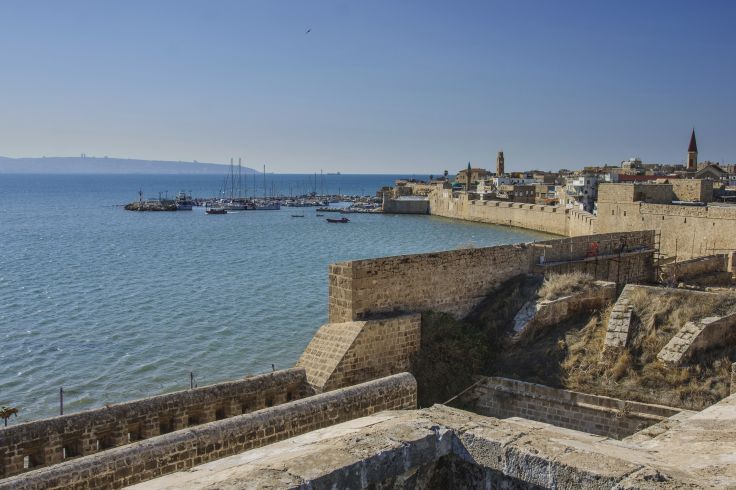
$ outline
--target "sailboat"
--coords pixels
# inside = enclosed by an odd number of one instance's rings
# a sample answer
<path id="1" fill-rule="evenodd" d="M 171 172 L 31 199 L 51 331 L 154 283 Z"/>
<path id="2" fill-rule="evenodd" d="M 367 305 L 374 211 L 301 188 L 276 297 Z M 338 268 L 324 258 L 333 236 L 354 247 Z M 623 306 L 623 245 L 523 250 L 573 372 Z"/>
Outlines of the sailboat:
<path id="1" fill-rule="evenodd" d="M 266 166 L 264 163 L 263 170 L 263 176 L 264 196 L 264 200 L 255 202 L 255 210 L 280 210 L 280 203 L 275 200 L 266 200 L 267 191 L 266 184 Z"/>

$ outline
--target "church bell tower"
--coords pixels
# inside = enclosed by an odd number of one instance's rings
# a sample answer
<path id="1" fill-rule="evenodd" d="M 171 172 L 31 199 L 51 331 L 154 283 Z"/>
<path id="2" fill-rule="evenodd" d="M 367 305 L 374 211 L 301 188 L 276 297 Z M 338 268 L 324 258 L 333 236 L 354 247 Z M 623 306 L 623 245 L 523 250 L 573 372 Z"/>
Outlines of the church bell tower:
<path id="1" fill-rule="evenodd" d="M 698 153 L 695 134 L 693 128 L 688 149 L 687 170 L 693 171 L 697 171 L 698 157 Z"/>

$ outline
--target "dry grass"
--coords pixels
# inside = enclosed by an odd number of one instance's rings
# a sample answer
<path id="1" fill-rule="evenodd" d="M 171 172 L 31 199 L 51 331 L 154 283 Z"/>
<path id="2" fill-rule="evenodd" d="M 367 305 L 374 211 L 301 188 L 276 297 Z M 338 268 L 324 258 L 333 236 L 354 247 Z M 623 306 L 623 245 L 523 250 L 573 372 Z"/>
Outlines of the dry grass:
<path id="1" fill-rule="evenodd" d="M 585 290 L 591 286 L 595 279 L 588 274 L 577 272 L 562 274 L 551 274 L 546 277 L 542 286 L 538 292 L 539 298 L 545 300 L 552 300 Z"/>
<path id="2" fill-rule="evenodd" d="M 688 322 L 697 320 L 708 316 L 721 315 L 731 311 L 736 307 L 736 297 L 729 295 L 695 295 L 675 290 L 668 290 L 666 294 L 660 291 L 643 288 L 637 288 L 629 296 L 635 315 L 632 324 L 632 337 L 631 341 L 632 351 L 637 355 L 639 364 L 644 365 L 654 362 L 657 354 L 682 327 Z"/>
<path id="3" fill-rule="evenodd" d="M 686 322 L 713 315 L 723 314 L 736 308 L 736 303 L 733 297 L 688 296 L 674 292 L 663 294 L 641 288 L 634 291 L 630 297 L 635 315 L 632 327 L 635 331 L 628 348 L 612 359 L 600 359 L 606 330 L 608 311 L 600 317 L 595 317 L 580 331 L 569 335 L 568 355 L 562 363 L 563 385 L 569 389 L 640 401 L 681 407 L 696 410 L 702 409 L 729 395 L 730 384 L 730 365 L 736 358 L 736 347 L 726 347 L 701 353 L 687 367 L 668 367 L 656 359 L 657 353 Z"/>
<path id="4" fill-rule="evenodd" d="M 474 373 L 502 376 L 584 392 L 624 399 L 700 410 L 729 395 L 731 365 L 736 359 L 736 345 L 709 350 L 696 355 L 688 366 L 677 368 L 668 367 L 656 359 L 657 353 L 686 322 L 736 310 L 736 295 L 696 295 L 670 290 L 666 292 L 643 288 L 635 289 L 629 297 L 634 309 L 630 347 L 613 358 L 602 359 L 603 345 L 611 309 L 591 312 L 567 320 L 535 334 L 510 342 L 507 337 L 514 314 L 526 300 L 533 297 L 537 289 L 529 278 L 522 280 L 518 278 L 501 287 L 484 301 L 473 315 L 456 324 L 447 317 L 423 317 L 423 363 L 415 364 L 414 371 L 419 382 L 422 406 L 447 399 L 469 384 Z M 584 274 L 566 274 L 547 278 L 537 296 L 548 298 L 560 297 L 582 289 L 593 280 Z"/>

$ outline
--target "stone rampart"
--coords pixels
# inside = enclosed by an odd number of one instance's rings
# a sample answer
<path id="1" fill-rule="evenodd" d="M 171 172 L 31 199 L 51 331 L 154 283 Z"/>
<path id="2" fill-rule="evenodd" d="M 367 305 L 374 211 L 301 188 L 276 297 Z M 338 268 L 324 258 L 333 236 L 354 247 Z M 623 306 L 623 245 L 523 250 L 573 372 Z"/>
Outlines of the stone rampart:
<path id="1" fill-rule="evenodd" d="M 416 382 L 411 374 L 403 373 L 277 406 L 179 431 L 38 470 L 0 481 L 0 490 L 19 489 L 58 489 L 76 487 L 90 489 L 119 488 L 248 450 L 314 430 L 386 410 L 412 409 L 416 407 Z"/>
<path id="2" fill-rule="evenodd" d="M 313 391 L 307 382 L 305 369 L 288 369 L 266 374 L 118 404 L 72 414 L 0 428 L 0 479 L 39 467 L 52 465 L 177 430 L 254 411 L 312 395 Z"/>
<path id="3" fill-rule="evenodd" d="M 400 314 L 406 312 L 419 312 L 428 310 L 443 311 L 459 316 L 467 314 L 488 292 L 510 278 L 529 271 L 530 249 L 526 244 L 483 248 L 473 248 L 431 253 L 380 258 L 330 264 L 329 283 L 329 320 L 332 324 L 369 318 L 373 315 Z"/>
<path id="4" fill-rule="evenodd" d="M 588 235 L 596 232 L 596 218 L 592 214 L 571 210 L 558 206 L 518 203 L 503 201 L 470 200 L 464 193 L 454 198 L 450 190 L 438 190 L 429 195 L 429 210 L 430 214 L 444 217 L 531 229 L 564 236 L 579 235 Z"/>
<path id="5" fill-rule="evenodd" d="M 620 439 L 635 433 L 644 428 L 659 422 L 680 412 L 677 408 L 641 403 L 553 388 L 542 385 L 504 378 L 485 378 L 467 395 L 466 400 L 473 405 L 473 410 L 482 415 L 500 418 L 519 417 L 604 436 Z"/>
<path id="6" fill-rule="evenodd" d="M 412 314 L 385 319 L 326 324 L 319 329 L 303 353 L 296 366 L 305 368 L 308 381 L 317 392 L 328 391 L 396 373 L 408 371 L 412 355 L 419 351 L 421 331 L 421 314 Z"/>
<path id="7" fill-rule="evenodd" d="M 409 312 L 438 311 L 461 317 L 467 314 L 491 291 L 512 277 L 529 272 L 587 272 L 597 279 L 622 283 L 653 280 L 654 276 L 653 260 L 654 232 L 646 232 L 614 233 L 591 236 L 566 238 L 533 243 L 469 249 L 344 262 L 330 265 L 329 282 L 329 320 L 333 323 L 349 322 L 384 315 L 396 315 Z"/>
<path id="8" fill-rule="evenodd" d="M 596 228 L 598 232 L 645 230 L 655 230 L 661 233 L 660 250 L 663 255 L 683 260 L 718 253 L 724 253 L 735 249 L 732 238 L 736 232 L 736 207 L 712 204 L 704 206 L 674 205 L 670 203 L 675 197 L 674 192 L 669 200 L 660 195 L 650 199 L 648 195 L 663 187 L 658 185 L 624 184 L 600 184 L 599 189 L 598 211 Z M 686 186 L 679 190 L 683 197 L 695 197 L 704 191 L 698 187 L 689 188 Z"/>
<path id="9" fill-rule="evenodd" d="M 736 249 L 731 238 L 736 232 L 736 207 L 711 204 L 704 206 L 672 205 L 673 200 L 709 202 L 708 181 L 684 180 L 675 184 L 601 184 L 599 188 L 597 215 L 555 206 L 515 203 L 503 201 L 488 201 L 472 200 L 462 193 L 455 198 L 450 190 L 437 190 L 429 196 L 429 214 L 451 218 L 531 229 L 564 236 L 574 236 L 643 230 L 655 230 L 661 233 L 660 250 L 663 255 L 683 260 L 715 253 L 725 253 Z"/>
<path id="10" fill-rule="evenodd" d="M 661 361 L 673 365 L 681 365 L 698 352 L 715 347 L 721 347 L 736 344 L 736 314 L 730 314 L 722 317 L 708 317 L 697 321 L 687 322 L 656 356 Z"/>
<path id="11" fill-rule="evenodd" d="M 397 199 L 391 199 L 384 196 L 382 207 L 384 213 L 397 214 L 429 214 L 429 201 L 425 198 Z"/>
<path id="12" fill-rule="evenodd" d="M 655 279 L 653 260 L 655 248 L 655 234 L 650 231 L 598 234 L 591 236 L 581 236 L 535 243 L 535 254 L 533 271 L 546 274 L 551 273 L 562 274 L 576 272 L 583 272 L 599 280 L 615 282 L 620 285 L 628 283 L 649 282 Z"/>
<path id="13" fill-rule="evenodd" d="M 670 181 L 673 191 L 675 200 L 695 202 L 713 202 L 713 181 L 708 179 L 673 179 Z"/>

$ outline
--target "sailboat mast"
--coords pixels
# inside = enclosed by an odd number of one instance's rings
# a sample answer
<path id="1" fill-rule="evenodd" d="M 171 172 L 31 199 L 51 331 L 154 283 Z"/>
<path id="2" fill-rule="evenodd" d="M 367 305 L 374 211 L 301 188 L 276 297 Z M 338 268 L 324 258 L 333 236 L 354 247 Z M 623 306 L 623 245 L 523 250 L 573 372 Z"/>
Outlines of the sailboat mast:
<path id="1" fill-rule="evenodd" d="M 238 187 L 238 196 L 241 200 L 242 198 L 242 165 L 241 161 L 242 159 L 243 158 L 239 157 L 238 164 L 238 174 L 239 178 Z"/>
<path id="2" fill-rule="evenodd" d="M 263 168 L 263 183 L 264 195 L 264 199 L 265 199 L 267 194 L 266 181 L 266 166 L 264 163 Z"/>
<path id="3" fill-rule="evenodd" d="M 231 158 L 230 161 L 230 197 L 231 201 L 234 195 L 234 173 L 233 158 Z"/>

